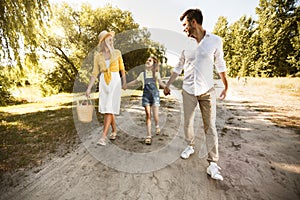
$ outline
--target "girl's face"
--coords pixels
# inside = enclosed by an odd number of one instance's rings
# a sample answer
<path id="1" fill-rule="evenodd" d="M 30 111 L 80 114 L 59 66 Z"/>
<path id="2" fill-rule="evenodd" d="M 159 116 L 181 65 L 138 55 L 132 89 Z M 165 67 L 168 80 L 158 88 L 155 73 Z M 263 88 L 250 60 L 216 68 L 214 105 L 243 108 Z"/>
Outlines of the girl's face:
<path id="1" fill-rule="evenodd" d="M 146 65 L 144 65 L 148 68 L 151 68 L 154 64 L 154 60 L 150 57 L 149 57 L 146 62 Z"/>

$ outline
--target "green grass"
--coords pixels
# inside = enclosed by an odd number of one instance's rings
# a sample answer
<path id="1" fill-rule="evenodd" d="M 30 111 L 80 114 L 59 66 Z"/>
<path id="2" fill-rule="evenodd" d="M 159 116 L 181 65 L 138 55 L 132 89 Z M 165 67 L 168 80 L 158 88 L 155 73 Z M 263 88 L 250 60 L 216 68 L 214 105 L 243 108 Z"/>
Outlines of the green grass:
<path id="1" fill-rule="evenodd" d="M 78 140 L 74 124 L 72 111 L 70 103 L 68 106 L 64 105 L 63 108 L 52 110 L 27 113 L 28 114 L 17 114 L 6 112 L 0 112 L 0 172 L 11 171 L 21 168 L 25 168 L 35 166 L 41 164 L 44 158 L 48 156 L 52 153 L 65 154 L 69 148 L 76 146 Z"/>
<path id="2" fill-rule="evenodd" d="M 0 179 L 5 172 L 13 172 L 20 169 L 27 169 L 39 165 L 55 156 L 63 156 L 68 153 L 73 149 L 77 147 L 80 142 L 79 135 L 77 134 L 77 130 L 86 131 L 93 126 L 90 122 L 86 124 L 78 122 L 75 128 L 74 119 L 77 120 L 77 115 L 73 116 L 73 108 L 74 94 L 59 94 L 51 97 L 47 97 L 40 101 L 35 103 L 25 103 L 27 104 L 0 107 Z M 103 117 L 100 113 L 96 112 L 97 119 L 101 122 L 103 121 Z M 94 110 L 98 110 L 97 104 Z M 97 98 L 94 102 L 98 102 Z"/>

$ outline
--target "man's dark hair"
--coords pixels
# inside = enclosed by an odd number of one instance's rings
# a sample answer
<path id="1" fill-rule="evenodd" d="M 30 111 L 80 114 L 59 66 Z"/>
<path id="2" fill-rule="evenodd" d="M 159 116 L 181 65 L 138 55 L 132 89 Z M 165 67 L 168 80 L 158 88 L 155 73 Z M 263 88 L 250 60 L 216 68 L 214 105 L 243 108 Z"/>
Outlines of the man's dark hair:
<path id="1" fill-rule="evenodd" d="M 194 18 L 198 24 L 202 25 L 203 20 L 203 16 L 201 10 L 197 8 L 198 9 L 190 9 L 184 12 L 180 18 L 180 22 L 181 21 L 186 17 L 187 17 L 187 19 L 189 22 L 193 20 Z"/>

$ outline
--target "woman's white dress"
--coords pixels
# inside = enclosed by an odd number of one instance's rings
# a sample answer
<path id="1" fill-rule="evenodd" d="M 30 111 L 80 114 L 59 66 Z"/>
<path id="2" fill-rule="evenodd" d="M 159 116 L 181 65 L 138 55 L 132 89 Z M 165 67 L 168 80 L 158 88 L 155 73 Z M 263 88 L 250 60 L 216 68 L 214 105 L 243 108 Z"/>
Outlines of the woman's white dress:
<path id="1" fill-rule="evenodd" d="M 111 77 L 112 77 L 110 82 L 107 86 L 106 83 L 104 79 L 104 73 L 101 73 L 100 77 L 99 88 L 99 112 L 104 114 L 105 113 L 109 113 L 119 115 L 120 110 L 121 96 L 121 79 L 119 73 L 120 72 L 111 72 Z M 110 64 L 110 60 L 106 60 L 106 67 L 108 68 Z"/>

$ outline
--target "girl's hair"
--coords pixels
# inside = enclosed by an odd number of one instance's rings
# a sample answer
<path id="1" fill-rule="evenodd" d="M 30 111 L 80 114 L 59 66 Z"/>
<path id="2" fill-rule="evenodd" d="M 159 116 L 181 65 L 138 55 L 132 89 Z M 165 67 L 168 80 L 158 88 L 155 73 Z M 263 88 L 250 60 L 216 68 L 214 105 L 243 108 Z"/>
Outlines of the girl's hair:
<path id="1" fill-rule="evenodd" d="M 105 51 L 105 47 L 107 47 L 109 50 L 111 55 L 112 55 L 114 48 L 113 44 L 111 47 L 108 43 L 107 40 L 107 38 L 110 38 L 108 37 L 106 38 L 99 43 L 99 48 L 100 52 Z"/>
<path id="2" fill-rule="evenodd" d="M 152 58 L 153 62 L 152 74 L 155 81 L 156 81 L 155 73 L 158 72 L 159 72 L 159 65 L 157 57 L 153 55 L 152 55 L 148 58 Z"/>

